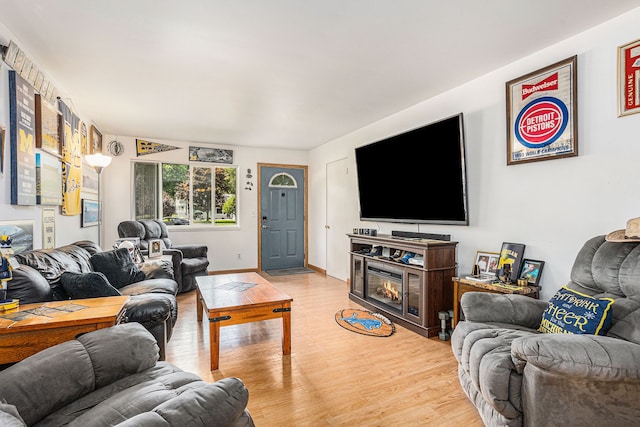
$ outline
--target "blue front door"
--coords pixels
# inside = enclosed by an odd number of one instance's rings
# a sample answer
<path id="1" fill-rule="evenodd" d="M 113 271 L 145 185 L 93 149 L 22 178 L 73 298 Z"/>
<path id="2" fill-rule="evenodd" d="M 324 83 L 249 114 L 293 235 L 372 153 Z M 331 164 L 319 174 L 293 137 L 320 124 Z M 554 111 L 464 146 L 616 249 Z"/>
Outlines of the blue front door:
<path id="1" fill-rule="evenodd" d="M 304 210 L 305 178 L 303 169 L 261 166 L 260 172 L 261 198 L 261 256 L 262 270 L 269 270 L 299 267 L 303 267 L 305 259 Z"/>

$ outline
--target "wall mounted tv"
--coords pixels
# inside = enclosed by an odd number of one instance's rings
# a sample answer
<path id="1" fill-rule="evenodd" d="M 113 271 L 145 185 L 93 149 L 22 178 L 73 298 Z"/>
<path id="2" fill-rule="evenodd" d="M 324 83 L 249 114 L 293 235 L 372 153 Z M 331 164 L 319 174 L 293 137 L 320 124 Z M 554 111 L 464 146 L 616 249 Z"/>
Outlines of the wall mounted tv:
<path id="1" fill-rule="evenodd" d="M 462 225 L 468 225 L 466 170 L 463 113 L 455 115 L 427 125 L 355 149 L 355 155 L 361 220 L 406 223 L 420 223 Z"/>

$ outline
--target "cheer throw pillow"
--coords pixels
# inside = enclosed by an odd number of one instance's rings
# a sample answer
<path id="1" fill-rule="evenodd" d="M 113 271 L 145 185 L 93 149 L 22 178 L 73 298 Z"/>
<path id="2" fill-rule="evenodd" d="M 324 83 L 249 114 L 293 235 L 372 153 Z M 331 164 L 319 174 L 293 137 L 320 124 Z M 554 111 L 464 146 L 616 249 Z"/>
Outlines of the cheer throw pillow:
<path id="1" fill-rule="evenodd" d="M 578 292 L 562 286 L 551 299 L 543 315 L 541 324 L 537 331 L 545 333 L 587 334 L 598 335 L 604 335 L 611 323 L 611 307 L 614 302 L 612 298 L 595 298 Z"/>

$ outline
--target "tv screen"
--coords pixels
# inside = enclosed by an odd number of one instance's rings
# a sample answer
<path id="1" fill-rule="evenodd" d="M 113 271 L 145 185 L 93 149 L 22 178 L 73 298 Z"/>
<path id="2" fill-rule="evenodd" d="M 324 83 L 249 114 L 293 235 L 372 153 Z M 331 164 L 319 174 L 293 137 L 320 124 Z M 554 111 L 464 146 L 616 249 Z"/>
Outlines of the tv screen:
<path id="1" fill-rule="evenodd" d="M 406 223 L 419 223 L 468 225 L 464 132 L 463 127 L 463 113 L 459 114 L 380 141 L 356 148 L 355 155 L 361 220 Z"/>

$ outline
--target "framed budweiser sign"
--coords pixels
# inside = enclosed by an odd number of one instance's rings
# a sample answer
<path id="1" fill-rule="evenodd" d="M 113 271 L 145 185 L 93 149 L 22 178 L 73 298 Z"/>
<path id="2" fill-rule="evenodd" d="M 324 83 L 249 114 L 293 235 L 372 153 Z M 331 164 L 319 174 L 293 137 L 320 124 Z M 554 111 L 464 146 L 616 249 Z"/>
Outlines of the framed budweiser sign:
<path id="1" fill-rule="evenodd" d="M 577 56 L 573 56 L 557 63 L 507 82 L 506 87 L 507 127 L 507 165 L 511 165 L 529 162 L 578 156 L 577 121 Z"/>
<path id="2" fill-rule="evenodd" d="M 618 48 L 618 86 L 619 116 L 623 116 L 640 112 L 640 39 L 629 43 Z"/>

